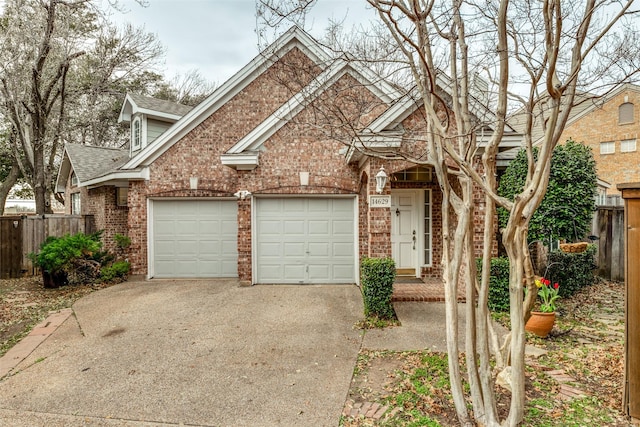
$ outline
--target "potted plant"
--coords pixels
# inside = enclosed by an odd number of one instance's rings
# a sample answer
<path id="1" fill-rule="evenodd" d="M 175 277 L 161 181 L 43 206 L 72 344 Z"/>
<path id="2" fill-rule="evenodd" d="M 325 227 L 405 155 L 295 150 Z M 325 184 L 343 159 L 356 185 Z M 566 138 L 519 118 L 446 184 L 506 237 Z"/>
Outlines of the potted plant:
<path id="1" fill-rule="evenodd" d="M 552 284 L 551 281 L 545 278 L 537 278 L 535 282 L 540 300 L 539 311 L 532 311 L 530 317 L 525 326 L 525 330 L 531 332 L 540 337 L 546 337 L 552 329 L 555 321 L 556 301 L 559 297 L 559 285 L 557 282 Z"/>

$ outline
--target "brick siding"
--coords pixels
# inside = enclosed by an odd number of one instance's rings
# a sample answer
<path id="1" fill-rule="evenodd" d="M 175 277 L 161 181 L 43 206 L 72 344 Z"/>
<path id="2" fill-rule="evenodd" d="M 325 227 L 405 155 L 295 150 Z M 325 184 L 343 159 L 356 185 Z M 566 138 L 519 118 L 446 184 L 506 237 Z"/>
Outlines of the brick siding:
<path id="1" fill-rule="evenodd" d="M 602 105 L 597 107 L 583 117 L 577 120 L 566 127 L 559 141 L 562 143 L 571 138 L 577 142 L 583 143 L 591 148 L 596 162 L 598 177 L 612 184 L 612 186 L 606 193 L 612 195 L 620 194 L 616 188 L 616 184 L 627 182 L 640 182 L 640 144 L 637 140 L 640 132 L 640 90 L 628 88 Z M 625 102 L 634 103 L 634 117 L 631 123 L 618 124 L 618 107 Z M 627 139 L 636 139 L 636 151 L 625 153 L 620 152 L 620 142 Z M 615 154 L 600 154 L 600 142 L 615 142 Z"/>

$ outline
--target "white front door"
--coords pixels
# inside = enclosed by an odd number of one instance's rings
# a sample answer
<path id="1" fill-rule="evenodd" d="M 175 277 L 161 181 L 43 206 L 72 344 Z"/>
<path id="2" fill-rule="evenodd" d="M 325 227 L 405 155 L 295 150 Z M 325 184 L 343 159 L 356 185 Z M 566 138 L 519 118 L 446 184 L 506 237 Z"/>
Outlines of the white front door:
<path id="1" fill-rule="evenodd" d="M 417 275 L 418 271 L 418 225 L 417 192 L 414 190 L 396 190 L 391 192 L 391 234 L 392 256 L 396 264 L 396 268 L 399 274 L 406 275 Z"/>

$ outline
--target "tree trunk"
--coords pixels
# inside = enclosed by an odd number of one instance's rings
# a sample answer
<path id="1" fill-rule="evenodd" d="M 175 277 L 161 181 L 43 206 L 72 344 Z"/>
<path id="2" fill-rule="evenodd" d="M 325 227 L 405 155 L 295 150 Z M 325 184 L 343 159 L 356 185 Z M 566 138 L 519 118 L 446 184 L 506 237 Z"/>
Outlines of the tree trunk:
<path id="1" fill-rule="evenodd" d="M 4 209 L 7 197 L 11 189 L 17 181 L 20 175 L 20 170 L 17 161 L 14 160 L 9 173 L 4 181 L 0 185 L 0 216 L 4 215 Z"/>
<path id="2" fill-rule="evenodd" d="M 41 142 L 36 142 L 34 149 L 34 162 L 32 186 L 34 191 L 34 196 L 36 208 L 36 214 L 41 215 L 45 214 L 47 209 L 46 202 L 46 188 L 44 168 L 44 158 L 43 160 L 44 151 Z"/>

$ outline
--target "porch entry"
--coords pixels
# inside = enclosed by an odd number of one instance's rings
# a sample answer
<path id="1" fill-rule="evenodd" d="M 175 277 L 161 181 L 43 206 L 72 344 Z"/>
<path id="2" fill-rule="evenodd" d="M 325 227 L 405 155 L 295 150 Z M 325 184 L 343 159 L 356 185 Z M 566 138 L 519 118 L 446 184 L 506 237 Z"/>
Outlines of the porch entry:
<path id="1" fill-rule="evenodd" d="M 392 257 L 396 264 L 397 276 L 407 276 L 420 277 L 420 267 L 431 265 L 431 190 L 413 189 L 409 190 L 403 189 L 391 190 L 391 241 Z"/>

